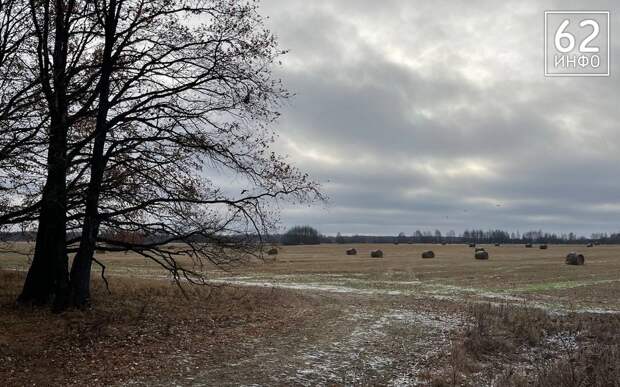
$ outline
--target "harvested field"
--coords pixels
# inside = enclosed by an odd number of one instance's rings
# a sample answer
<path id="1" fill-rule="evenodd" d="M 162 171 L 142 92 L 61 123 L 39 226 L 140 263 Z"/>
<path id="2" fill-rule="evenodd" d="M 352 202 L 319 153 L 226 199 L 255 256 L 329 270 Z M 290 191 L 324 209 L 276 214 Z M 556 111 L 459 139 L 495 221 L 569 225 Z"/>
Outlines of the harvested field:
<path id="1" fill-rule="evenodd" d="M 95 280 L 94 308 L 86 312 L 73 311 L 58 315 L 13 306 L 28 263 L 24 257 L 13 253 L 0 253 L 0 331 L 0 378 L 10 385 L 304 385 L 472 385 L 552 385 L 569 383 L 571 378 L 595 378 L 599 386 L 617 375 L 620 321 L 620 246 L 601 246 L 583 251 L 587 258 L 585 266 L 566 266 L 564 257 L 578 246 L 550 246 L 548 250 L 526 249 L 523 245 L 483 246 L 493 257 L 488 261 L 477 261 L 468 245 L 331 245 L 282 247 L 276 262 L 256 262 L 224 272 L 210 268 L 211 287 L 188 287 L 188 301 L 153 264 L 130 254 L 107 254 L 101 258 L 108 267 L 112 295 L 108 295 L 99 279 Z M 425 250 L 433 250 L 437 258 L 427 261 L 420 256 Z M 381 248 L 384 259 L 370 259 L 370 251 Z M 558 366 L 572 361 L 581 365 L 573 370 Z M 358 256 L 346 256 L 346 249 L 357 248 Z M 12 246 L 23 251 L 27 245 Z"/>

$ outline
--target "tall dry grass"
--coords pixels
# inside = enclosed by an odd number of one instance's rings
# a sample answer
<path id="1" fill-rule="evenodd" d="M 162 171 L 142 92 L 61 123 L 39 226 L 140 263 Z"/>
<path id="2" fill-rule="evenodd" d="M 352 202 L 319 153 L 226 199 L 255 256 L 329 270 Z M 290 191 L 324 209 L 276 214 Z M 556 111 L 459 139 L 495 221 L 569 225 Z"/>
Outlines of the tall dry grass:
<path id="1" fill-rule="evenodd" d="M 450 366 L 436 377 L 432 384 L 436 386 L 454 386 L 473 385 L 471 375 L 485 372 L 490 375 L 488 382 L 495 386 L 518 387 L 553 387 L 557 386 L 576 387 L 588 386 L 597 387 L 615 387 L 620 385 L 620 314 L 581 314 L 553 315 L 541 309 L 516 305 L 471 304 L 467 313 L 471 322 L 468 328 L 458 333 L 453 339 L 449 361 Z"/>

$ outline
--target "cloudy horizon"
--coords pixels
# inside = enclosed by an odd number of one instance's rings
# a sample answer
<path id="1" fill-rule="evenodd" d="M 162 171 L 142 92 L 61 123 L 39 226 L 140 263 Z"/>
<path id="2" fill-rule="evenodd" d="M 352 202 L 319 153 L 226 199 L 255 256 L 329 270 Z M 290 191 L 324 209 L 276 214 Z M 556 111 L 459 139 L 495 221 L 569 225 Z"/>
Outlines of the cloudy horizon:
<path id="1" fill-rule="evenodd" d="M 573 231 L 579 234 L 620 231 L 620 182 L 616 172 L 619 159 L 620 135 L 618 128 L 620 90 L 616 74 L 619 37 L 613 28 L 617 25 L 620 6 L 610 1 L 503 1 L 421 1 L 319 0 L 311 2 L 296 0 L 262 0 L 261 9 L 284 49 L 290 50 L 276 73 L 296 96 L 282 110 L 282 116 L 275 128 L 279 135 L 276 150 L 289 155 L 294 164 L 321 182 L 330 202 L 325 206 L 283 209 L 283 225 L 310 224 L 326 234 L 410 234 L 417 229 L 461 232 L 465 228 L 520 230 L 540 229 L 559 233 Z M 606 10 L 611 12 L 611 76 L 607 78 L 545 78 L 543 66 L 544 10 Z"/>

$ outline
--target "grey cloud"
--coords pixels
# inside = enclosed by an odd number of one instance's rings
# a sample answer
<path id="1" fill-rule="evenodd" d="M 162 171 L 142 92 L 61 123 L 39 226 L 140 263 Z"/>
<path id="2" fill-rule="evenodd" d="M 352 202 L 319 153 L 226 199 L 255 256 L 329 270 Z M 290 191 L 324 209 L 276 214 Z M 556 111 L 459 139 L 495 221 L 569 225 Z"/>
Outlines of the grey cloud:
<path id="1" fill-rule="evenodd" d="M 294 163 L 325 183 L 325 189 L 331 200 L 327 209 L 285 208 L 284 224 L 312 223 L 325 232 L 393 233 L 421 228 L 461 231 L 465 227 L 502 227 L 510 230 L 536 228 L 560 232 L 573 230 L 578 232 L 619 231 L 620 181 L 617 177 L 620 140 L 618 126 L 620 99 L 618 72 L 620 36 L 612 36 L 612 78 L 544 78 L 542 64 L 543 34 L 543 11 L 551 9 L 607 9 L 612 11 L 612 32 L 620 22 L 620 7 L 611 1 L 462 1 L 342 1 L 263 0 L 264 13 L 270 16 L 269 25 L 279 37 L 283 47 L 291 50 L 278 73 L 297 96 L 284 109 L 276 131 L 281 135 L 276 148 L 290 155 Z"/>

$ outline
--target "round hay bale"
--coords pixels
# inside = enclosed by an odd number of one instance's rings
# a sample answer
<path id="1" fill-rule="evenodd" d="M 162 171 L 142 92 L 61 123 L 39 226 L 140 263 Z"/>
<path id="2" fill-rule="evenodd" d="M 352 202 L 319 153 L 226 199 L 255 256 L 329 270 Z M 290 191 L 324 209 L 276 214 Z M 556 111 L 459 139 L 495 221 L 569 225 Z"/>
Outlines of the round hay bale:
<path id="1" fill-rule="evenodd" d="M 383 258 L 383 251 L 381 250 L 373 250 L 375 251 L 371 251 L 370 256 L 373 258 Z"/>
<path id="2" fill-rule="evenodd" d="M 571 265 L 584 265 L 585 263 L 585 259 L 584 255 L 575 253 L 576 252 L 570 252 L 566 257 L 566 264 Z"/>
<path id="3" fill-rule="evenodd" d="M 279 254 L 278 253 L 278 249 L 274 247 L 270 249 L 267 252 L 267 254 L 271 256 Z"/>
<path id="4" fill-rule="evenodd" d="M 525 248 L 532 248 L 533 246 L 533 244 L 529 243 L 528 242 L 525 246 Z"/>
<path id="5" fill-rule="evenodd" d="M 475 248 L 476 246 L 476 244 L 474 243 L 470 243 L 469 246 L 471 248 Z"/>
<path id="6" fill-rule="evenodd" d="M 346 250 L 346 255 L 351 256 L 357 255 L 357 250 L 354 248 Z"/>
<path id="7" fill-rule="evenodd" d="M 546 250 L 548 249 L 548 245 L 544 244 L 542 245 L 541 245 L 538 247 L 542 250 Z"/>
<path id="8" fill-rule="evenodd" d="M 424 259 L 428 259 L 435 258 L 435 253 L 432 251 L 426 251 L 422 253 L 422 258 Z"/>
<path id="9" fill-rule="evenodd" d="M 489 258 L 489 253 L 483 249 L 479 250 L 478 249 L 475 253 L 475 259 L 478 260 L 488 260 Z"/>

